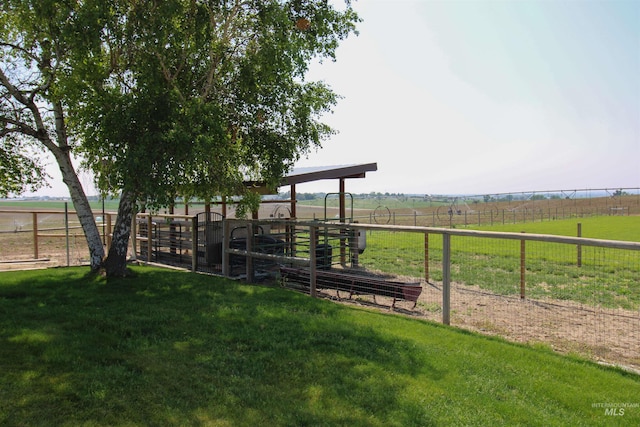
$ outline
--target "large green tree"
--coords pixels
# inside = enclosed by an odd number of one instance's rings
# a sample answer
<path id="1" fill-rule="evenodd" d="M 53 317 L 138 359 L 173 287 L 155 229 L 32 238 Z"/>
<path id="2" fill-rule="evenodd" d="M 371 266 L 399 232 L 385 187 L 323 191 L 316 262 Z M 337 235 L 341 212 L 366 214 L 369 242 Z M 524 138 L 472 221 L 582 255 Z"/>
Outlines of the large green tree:
<path id="1" fill-rule="evenodd" d="M 245 190 L 241 182 L 247 179 L 265 181 L 274 185 L 301 155 L 332 133 L 331 129 L 320 122 L 320 116 L 336 103 L 336 95 L 323 83 L 306 81 L 305 76 L 311 60 L 333 58 L 339 41 L 354 31 L 358 18 L 347 1 L 339 10 L 323 0 L 252 0 L 218 1 L 176 0 L 152 1 L 97 1 L 73 2 L 67 13 L 59 12 L 55 20 L 75 22 L 76 39 L 69 50 L 57 93 L 68 115 L 69 133 L 86 163 L 95 172 L 98 186 L 103 192 L 119 194 L 121 200 L 111 248 L 104 265 L 109 275 L 124 275 L 131 220 L 138 204 L 153 208 L 171 204 L 177 195 L 209 199 L 220 194 L 242 194 Z M 12 1 L 26 9 L 33 9 L 36 2 Z"/>

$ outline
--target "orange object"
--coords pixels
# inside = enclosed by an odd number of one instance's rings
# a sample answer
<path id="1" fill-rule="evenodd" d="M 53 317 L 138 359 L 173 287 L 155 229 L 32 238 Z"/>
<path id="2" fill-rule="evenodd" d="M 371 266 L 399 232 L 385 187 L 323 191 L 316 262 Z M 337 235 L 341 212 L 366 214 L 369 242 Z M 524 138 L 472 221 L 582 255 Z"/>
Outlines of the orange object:
<path id="1" fill-rule="evenodd" d="M 305 18 L 298 18 L 295 23 L 297 29 L 303 31 L 308 30 L 311 24 L 309 20 Z"/>

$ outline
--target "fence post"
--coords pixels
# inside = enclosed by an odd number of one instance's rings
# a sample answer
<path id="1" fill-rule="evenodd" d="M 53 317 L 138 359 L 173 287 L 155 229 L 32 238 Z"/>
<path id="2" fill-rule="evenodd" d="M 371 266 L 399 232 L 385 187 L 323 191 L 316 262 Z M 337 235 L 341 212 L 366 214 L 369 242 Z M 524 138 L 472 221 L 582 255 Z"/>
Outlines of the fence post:
<path id="1" fill-rule="evenodd" d="M 138 234 L 137 225 L 137 209 L 134 209 L 132 216 L 131 225 L 131 234 L 132 256 L 132 260 L 135 261 L 137 260 L 137 232 Z"/>
<path id="2" fill-rule="evenodd" d="M 253 222 L 249 221 L 247 223 L 246 252 L 247 250 L 246 265 L 246 275 L 248 283 L 252 283 L 255 281 L 253 265 L 253 258 L 251 254 L 250 254 L 253 250 L 253 245 L 254 231 Z"/>
<path id="3" fill-rule="evenodd" d="M 151 262 L 152 252 L 152 224 L 153 226 L 152 217 L 150 213 L 149 212 L 147 219 L 147 233 L 148 237 L 147 246 L 147 262 Z"/>
<path id="4" fill-rule="evenodd" d="M 229 230 L 230 227 L 229 220 L 224 217 L 222 221 L 223 225 L 222 248 L 221 250 L 222 254 L 222 272 L 223 276 L 228 277 L 230 276 L 229 253 L 228 255 L 227 249 L 229 248 L 230 235 Z M 207 224 L 209 220 L 208 213 L 207 216 Z"/>
<path id="5" fill-rule="evenodd" d="M 36 212 L 32 212 L 32 223 L 34 246 L 34 259 L 38 259 L 38 229 L 37 214 Z"/>
<path id="6" fill-rule="evenodd" d="M 425 277 L 425 281 L 428 282 L 429 280 L 429 234 L 427 231 L 424 235 L 424 263 Z"/>
<path id="7" fill-rule="evenodd" d="M 103 218 L 103 222 L 107 220 L 105 241 L 104 243 L 106 247 L 107 251 L 110 248 L 112 239 L 112 219 L 111 214 L 107 213 Z"/>
<path id="8" fill-rule="evenodd" d="M 582 245 L 577 245 L 577 267 L 581 267 L 582 265 Z M 577 237 L 582 237 L 582 224 L 578 222 L 577 227 Z"/>
<path id="9" fill-rule="evenodd" d="M 310 244 L 309 248 L 310 262 L 310 293 L 311 297 L 316 297 L 317 293 L 316 291 L 317 269 L 316 243 L 317 239 L 317 226 L 310 226 L 309 232 L 310 236 Z"/>
<path id="10" fill-rule="evenodd" d="M 197 215 L 191 218 L 191 245 L 192 263 L 191 269 L 192 267 L 192 272 L 196 272 L 198 267 L 198 219 Z M 187 209 L 187 205 L 185 203 L 185 210 Z"/>
<path id="11" fill-rule="evenodd" d="M 443 296 L 442 307 L 443 311 L 442 316 L 442 322 L 446 325 L 450 325 L 450 273 L 451 253 L 450 240 L 451 236 L 447 233 L 442 233 L 443 243 L 442 266 L 443 282 L 442 286 L 443 292 Z"/>
<path id="12" fill-rule="evenodd" d="M 521 238 L 520 243 L 520 298 L 523 299 L 525 298 L 525 283 L 526 261 L 526 240 Z M 526 233 L 523 230 L 522 233 Z"/>
<path id="13" fill-rule="evenodd" d="M 65 201 L 64 205 L 65 209 L 65 226 L 66 248 L 66 255 L 67 267 L 71 266 L 70 265 L 70 248 L 69 229 L 68 208 L 68 202 Z"/>

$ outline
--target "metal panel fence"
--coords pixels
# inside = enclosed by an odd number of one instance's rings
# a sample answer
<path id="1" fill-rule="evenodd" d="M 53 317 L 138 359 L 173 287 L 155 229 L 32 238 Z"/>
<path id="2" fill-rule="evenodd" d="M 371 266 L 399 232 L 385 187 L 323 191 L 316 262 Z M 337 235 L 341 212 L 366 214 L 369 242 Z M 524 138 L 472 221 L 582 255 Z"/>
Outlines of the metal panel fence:
<path id="1" fill-rule="evenodd" d="M 0 211 L 0 263 L 3 269 L 19 269 L 31 267 L 42 267 L 80 265 L 89 262 L 89 252 L 84 234 L 74 211 L 64 210 L 42 210 L 36 211 L 15 209 Z M 100 229 L 105 245 L 110 244 L 111 226 L 111 220 L 116 216 L 108 213 L 104 217 L 96 213 L 96 221 Z"/>

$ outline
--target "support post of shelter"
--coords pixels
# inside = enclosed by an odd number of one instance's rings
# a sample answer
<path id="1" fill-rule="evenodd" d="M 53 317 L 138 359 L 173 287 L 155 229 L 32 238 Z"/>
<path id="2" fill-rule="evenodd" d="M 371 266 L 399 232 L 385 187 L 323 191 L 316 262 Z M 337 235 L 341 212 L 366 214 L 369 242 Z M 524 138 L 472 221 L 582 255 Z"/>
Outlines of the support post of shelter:
<path id="1" fill-rule="evenodd" d="M 293 219 L 297 218 L 296 205 L 297 205 L 296 200 L 296 186 L 295 184 L 291 184 L 290 189 L 290 204 L 291 218 Z"/>
<path id="2" fill-rule="evenodd" d="M 340 219 L 338 220 L 342 223 L 346 222 L 345 182 L 344 177 L 339 179 L 339 213 Z M 341 229 L 340 248 L 340 264 L 345 267 L 346 264 L 346 244 L 345 231 Z"/>

